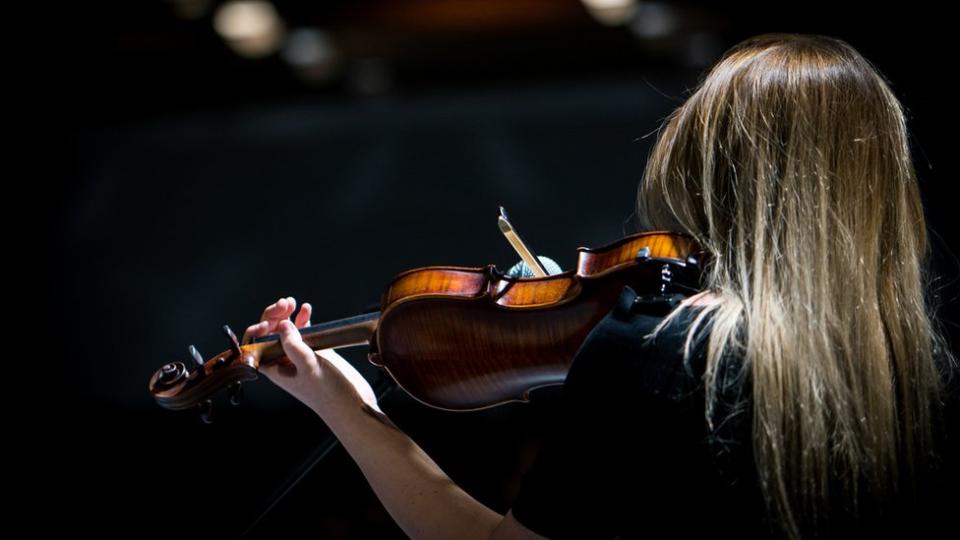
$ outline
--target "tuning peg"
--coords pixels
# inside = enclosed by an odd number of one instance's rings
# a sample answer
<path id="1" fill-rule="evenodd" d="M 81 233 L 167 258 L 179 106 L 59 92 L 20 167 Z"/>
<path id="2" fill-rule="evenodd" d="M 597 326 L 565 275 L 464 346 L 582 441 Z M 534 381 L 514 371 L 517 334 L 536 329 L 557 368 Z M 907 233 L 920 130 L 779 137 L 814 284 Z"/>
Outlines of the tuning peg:
<path id="1" fill-rule="evenodd" d="M 229 326 L 230 325 L 224 325 L 223 330 L 226 335 L 228 339 L 228 344 L 233 352 L 239 357 L 241 354 L 241 347 L 237 338 L 235 334 Z"/>
<path id="2" fill-rule="evenodd" d="M 214 422 L 213 407 L 212 402 L 209 398 L 199 403 L 197 407 L 201 420 L 206 424 L 210 424 Z"/>
<path id="3" fill-rule="evenodd" d="M 196 363 L 198 367 L 203 367 L 205 362 L 202 356 L 193 344 L 188 347 L 188 350 L 191 356 Z"/>
<path id="4" fill-rule="evenodd" d="M 239 405 L 243 397 L 244 393 L 243 387 L 241 382 L 237 381 L 229 385 L 227 390 L 229 398 L 231 404 L 236 406 Z"/>

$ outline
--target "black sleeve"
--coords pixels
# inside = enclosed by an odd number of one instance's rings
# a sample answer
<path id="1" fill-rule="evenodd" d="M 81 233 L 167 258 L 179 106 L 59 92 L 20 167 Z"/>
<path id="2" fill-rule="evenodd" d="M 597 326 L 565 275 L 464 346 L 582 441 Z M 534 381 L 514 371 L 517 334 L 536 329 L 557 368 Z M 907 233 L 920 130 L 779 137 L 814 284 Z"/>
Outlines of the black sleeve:
<path id="1" fill-rule="evenodd" d="M 659 486 L 674 480 L 670 429 L 676 425 L 690 425 L 678 418 L 677 408 L 670 399 L 664 399 L 657 388 L 674 386 L 677 363 L 669 347 L 658 346 L 649 349 L 643 337 L 662 318 L 637 314 L 633 307 L 636 295 L 631 288 L 625 287 L 615 307 L 595 326 L 576 354 L 563 387 L 559 406 L 535 461 L 523 478 L 520 491 L 511 508 L 515 519 L 531 530 L 552 539 L 575 538 L 610 538 L 621 533 L 626 522 L 635 522 L 657 512 L 657 505 L 647 504 L 666 494 Z M 656 495 L 650 498 L 642 492 Z"/>
<path id="2" fill-rule="evenodd" d="M 611 524 L 610 480 L 613 474 L 609 458 L 603 452 L 610 424 L 605 420 L 611 413 L 601 410 L 604 377 L 597 377 L 595 371 L 604 371 L 603 362 L 611 358 L 603 353 L 602 323 L 594 329 L 576 355 L 562 389 L 557 414 L 553 415 L 537 457 L 523 478 L 520 491 L 511 509 L 515 519 L 531 530 L 552 539 L 569 538 L 600 538 L 613 536 L 612 530 L 606 527 Z M 610 378 L 616 378 L 616 373 L 609 373 Z"/>
<path id="3" fill-rule="evenodd" d="M 710 457 L 705 444 L 701 376 L 703 355 L 695 352 L 691 365 L 683 362 L 680 349 L 692 315 L 682 316 L 654 340 L 644 338 L 662 319 L 669 307 L 633 302 L 639 298 L 632 288 L 625 286 L 613 309 L 593 329 L 576 354 L 563 387 L 560 404 L 534 463 L 523 477 L 520 491 L 511 508 L 515 518 L 526 527 L 551 539 L 675 535 L 679 532 L 696 530 L 698 520 L 690 520 L 690 509 L 695 509 L 706 522 L 711 523 L 713 507 L 722 507 L 709 489 Z"/>

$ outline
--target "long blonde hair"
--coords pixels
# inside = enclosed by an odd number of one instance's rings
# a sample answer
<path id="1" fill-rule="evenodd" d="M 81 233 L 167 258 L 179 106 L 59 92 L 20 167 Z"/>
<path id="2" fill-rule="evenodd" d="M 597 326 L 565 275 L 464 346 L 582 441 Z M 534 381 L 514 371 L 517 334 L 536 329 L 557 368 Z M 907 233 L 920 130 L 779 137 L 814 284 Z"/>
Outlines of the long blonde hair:
<path id="1" fill-rule="evenodd" d="M 711 315 L 705 378 L 707 421 L 715 427 L 721 360 L 733 350 L 742 360 L 741 378 L 752 392 L 753 450 L 763 496 L 788 537 L 798 537 L 827 519 L 827 500 L 855 514 L 859 496 L 881 499 L 903 486 L 910 464 L 933 453 L 932 424 L 942 383 L 936 357 L 942 353 L 954 362 L 934 316 L 927 231 L 902 108 L 880 72 L 846 42 L 825 36 L 776 33 L 749 38 L 730 49 L 709 71 L 688 99 L 665 120 L 648 160 L 638 194 L 638 214 L 643 228 L 684 231 L 696 237 L 712 256 L 705 270 L 705 287 L 720 300 L 705 307 L 692 324 L 685 349 L 688 356 L 694 332 Z M 655 334 L 688 306 L 682 305 L 657 327 Z"/>

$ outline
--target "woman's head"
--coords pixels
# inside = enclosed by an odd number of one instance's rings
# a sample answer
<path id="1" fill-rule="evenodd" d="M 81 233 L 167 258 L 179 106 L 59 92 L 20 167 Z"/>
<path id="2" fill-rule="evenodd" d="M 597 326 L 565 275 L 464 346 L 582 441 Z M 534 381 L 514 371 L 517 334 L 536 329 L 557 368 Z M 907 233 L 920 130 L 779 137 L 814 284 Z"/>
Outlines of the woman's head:
<path id="1" fill-rule="evenodd" d="M 879 72 L 851 46 L 840 40 L 819 35 L 765 34 L 738 43 L 712 67 L 689 98 L 667 118 L 649 158 L 638 195 L 638 214 L 645 228 L 688 232 L 712 254 L 705 270 L 705 284 L 721 301 L 704 310 L 697 322 L 712 314 L 707 377 L 709 421 L 718 395 L 716 372 L 724 351 L 736 350 L 744 360 L 741 381 L 750 381 L 756 459 L 762 485 L 771 509 L 793 536 L 823 516 L 827 497 L 848 502 L 854 511 L 858 489 L 880 497 L 898 486 L 898 464 L 929 452 L 931 405 L 939 384 L 934 355 L 943 341 L 935 326 L 929 299 L 927 231 L 902 107 Z"/>
<path id="2" fill-rule="evenodd" d="M 853 48 L 838 39 L 815 35 L 767 34 L 748 39 L 733 47 L 715 64 L 692 95 L 668 118 L 649 160 L 639 195 L 640 216 L 648 228 L 677 229 L 692 233 L 719 256 L 757 260 L 756 251 L 801 250 L 810 256 L 855 255 L 877 258 L 904 249 L 924 254 L 926 247 L 922 210 L 907 142 L 907 132 L 901 105 L 876 69 Z M 848 250 L 829 249 L 836 242 L 847 243 Z"/>

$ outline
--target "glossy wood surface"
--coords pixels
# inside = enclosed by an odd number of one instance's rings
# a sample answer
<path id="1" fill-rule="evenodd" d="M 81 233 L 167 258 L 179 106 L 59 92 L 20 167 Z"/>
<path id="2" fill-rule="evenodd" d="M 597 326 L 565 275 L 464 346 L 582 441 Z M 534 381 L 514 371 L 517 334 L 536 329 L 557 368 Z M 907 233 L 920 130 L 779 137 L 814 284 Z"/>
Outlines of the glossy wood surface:
<path id="1" fill-rule="evenodd" d="M 431 267 L 399 275 L 384 294 L 384 303 L 370 353 L 371 361 L 385 368 L 406 392 L 429 406 L 451 410 L 480 409 L 512 401 L 527 401 L 531 389 L 562 383 L 577 350 L 593 327 L 609 312 L 626 284 L 641 294 L 658 292 L 664 264 L 670 263 L 675 280 L 695 285 L 700 273 L 687 260 L 697 246 L 687 237 L 661 233 L 648 233 L 597 249 L 581 249 L 577 271 L 541 278 L 508 278 L 491 266 L 475 268 Z M 637 262 L 637 253 L 647 246 L 651 260 Z"/>

